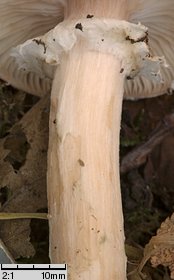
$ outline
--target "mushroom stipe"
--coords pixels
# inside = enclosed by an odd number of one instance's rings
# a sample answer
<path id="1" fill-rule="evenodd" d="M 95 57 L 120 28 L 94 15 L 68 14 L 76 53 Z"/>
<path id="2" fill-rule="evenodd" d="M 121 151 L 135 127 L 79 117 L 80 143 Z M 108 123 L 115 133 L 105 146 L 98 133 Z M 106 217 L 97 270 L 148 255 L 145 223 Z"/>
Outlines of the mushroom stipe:
<path id="1" fill-rule="evenodd" d="M 173 92 L 174 62 L 173 50 L 174 34 L 174 0 L 168 0 L 70 0 L 41 1 L 31 0 L 0 0 L 0 19 L 3 29 L 0 33 L 0 56 L 1 62 L 0 77 L 13 85 L 30 93 L 42 96 L 51 92 L 50 125 L 48 159 L 48 198 L 50 237 L 50 257 L 52 263 L 68 262 L 70 279 L 94 280 L 126 280 L 126 258 L 124 248 L 124 235 L 119 172 L 119 138 L 122 102 L 123 98 L 133 99 L 156 96 L 164 93 L 169 89 Z M 15 32 L 11 33 L 13 25 Z"/>

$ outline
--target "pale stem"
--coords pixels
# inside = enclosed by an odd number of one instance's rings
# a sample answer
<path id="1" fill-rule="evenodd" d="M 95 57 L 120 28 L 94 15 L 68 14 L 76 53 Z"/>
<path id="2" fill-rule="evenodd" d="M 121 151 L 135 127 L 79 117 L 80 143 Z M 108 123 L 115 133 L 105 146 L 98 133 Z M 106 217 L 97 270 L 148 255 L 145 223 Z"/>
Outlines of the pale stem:
<path id="1" fill-rule="evenodd" d="M 88 16 L 86 15 L 91 15 L 95 17 L 115 18 L 116 19 L 126 19 L 128 15 L 129 11 L 128 8 L 129 0 L 78 0 L 67 0 L 67 5 L 65 11 L 65 19 L 80 18 Z"/>
<path id="2" fill-rule="evenodd" d="M 87 50 L 79 43 L 68 55 L 63 57 L 60 66 L 56 72 L 52 90 L 50 124 L 50 134 L 48 168 L 48 192 L 50 223 L 50 255 L 52 263 L 68 263 L 69 272 L 71 280 L 104 280 L 108 279 L 117 280 L 126 280 L 126 260 L 124 246 L 124 235 L 119 173 L 119 145 L 120 123 L 122 105 L 124 77 L 122 73 L 119 60 L 112 55 Z"/>

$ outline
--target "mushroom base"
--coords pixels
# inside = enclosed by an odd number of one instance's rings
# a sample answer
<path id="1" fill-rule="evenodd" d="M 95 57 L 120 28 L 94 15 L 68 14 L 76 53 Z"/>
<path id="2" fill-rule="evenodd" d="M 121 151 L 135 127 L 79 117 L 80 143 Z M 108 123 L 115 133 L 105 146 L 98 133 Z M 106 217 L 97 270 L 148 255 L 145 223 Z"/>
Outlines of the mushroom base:
<path id="1" fill-rule="evenodd" d="M 48 165 L 48 194 L 50 221 L 50 255 L 52 263 L 67 263 L 69 279 L 74 280 L 80 279 L 85 280 L 93 279 L 98 280 L 126 280 L 126 260 L 124 246 L 124 235 L 119 173 L 119 139 L 124 77 L 121 73 L 119 60 L 112 55 L 86 50 L 80 42 L 63 58 L 56 72 L 52 90 L 50 124 L 50 135 Z"/>

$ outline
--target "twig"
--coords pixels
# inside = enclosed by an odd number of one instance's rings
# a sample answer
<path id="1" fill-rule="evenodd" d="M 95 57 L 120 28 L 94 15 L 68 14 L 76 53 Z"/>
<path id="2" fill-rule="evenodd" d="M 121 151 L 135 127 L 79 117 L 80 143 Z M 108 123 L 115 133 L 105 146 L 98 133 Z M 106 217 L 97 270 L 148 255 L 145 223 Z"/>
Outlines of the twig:
<path id="1" fill-rule="evenodd" d="M 165 116 L 163 120 L 159 122 L 157 126 L 147 141 L 134 149 L 130 152 L 124 157 L 123 158 L 121 162 L 120 171 L 122 174 L 127 172 L 142 165 L 146 161 L 147 157 L 157 145 L 159 145 L 165 137 L 173 133 L 174 131 L 174 113 L 171 114 L 166 116 Z"/>
<path id="2" fill-rule="evenodd" d="M 0 212 L 0 220 L 4 220 L 19 219 L 42 219 L 47 220 L 48 218 L 48 214 L 46 213 L 12 213 L 4 212 Z"/>

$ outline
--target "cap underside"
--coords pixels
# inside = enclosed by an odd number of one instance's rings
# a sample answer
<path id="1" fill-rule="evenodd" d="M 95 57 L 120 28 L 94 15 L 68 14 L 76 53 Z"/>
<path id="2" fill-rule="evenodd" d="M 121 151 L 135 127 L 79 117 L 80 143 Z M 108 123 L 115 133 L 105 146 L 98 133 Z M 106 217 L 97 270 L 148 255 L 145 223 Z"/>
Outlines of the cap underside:
<path id="1" fill-rule="evenodd" d="M 44 78 L 31 72 L 26 72 L 20 69 L 16 63 L 14 57 L 10 57 L 11 49 L 16 46 L 23 43 L 30 38 L 36 37 L 46 33 L 61 21 L 63 20 L 63 0 L 38 0 L 40 1 L 32 0 L 0 0 L 0 28 L 1 26 L 0 35 L 0 78 L 6 81 L 10 84 L 17 88 L 21 89 L 27 92 L 40 96 L 50 91 L 52 80 L 49 76 L 53 76 L 53 71 L 48 64 L 43 65 L 45 74 Z"/>
<path id="2" fill-rule="evenodd" d="M 24 0 L 19 0 L 14 2 L 14 0 L 0 0 L 0 24 L 1 28 L 0 41 L 0 77 L 16 87 L 37 95 L 41 95 L 50 91 L 52 79 L 54 74 L 54 67 L 52 67 L 43 62 L 43 73 L 39 75 L 35 73 L 25 71 L 18 67 L 14 57 L 9 56 L 13 47 L 23 43 L 27 40 L 44 34 L 48 31 L 56 26 L 59 22 L 63 20 L 63 1 L 55 0 L 44 1 L 44 0 L 37 1 L 32 0 L 28 1 Z M 149 29 L 149 44 L 152 54 L 156 56 L 164 56 L 169 67 L 167 68 L 161 66 L 161 75 L 164 82 L 160 83 L 148 79 L 142 76 L 138 76 L 131 80 L 127 80 L 125 84 L 125 98 L 137 98 L 150 97 L 166 93 L 171 86 L 174 75 L 174 57 L 172 52 L 174 39 L 174 0 L 138 0 L 139 4 L 136 11 L 134 11 L 130 18 L 130 22 L 136 23 L 140 22 Z M 128 1 L 130 6 L 133 5 L 134 1 Z"/>

